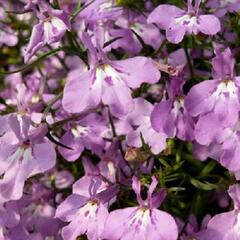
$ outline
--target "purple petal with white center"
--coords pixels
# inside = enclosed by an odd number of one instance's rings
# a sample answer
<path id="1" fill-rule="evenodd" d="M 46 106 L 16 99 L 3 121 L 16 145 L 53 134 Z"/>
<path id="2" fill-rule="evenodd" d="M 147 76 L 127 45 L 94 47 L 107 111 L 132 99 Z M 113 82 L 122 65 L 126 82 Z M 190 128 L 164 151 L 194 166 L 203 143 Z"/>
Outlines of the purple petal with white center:
<path id="1" fill-rule="evenodd" d="M 58 207 L 56 211 L 55 217 L 56 217 L 62 220 L 62 221 L 69 222 L 73 220 L 77 213 L 78 209 L 85 205 L 88 199 L 87 197 L 81 196 L 76 194 L 72 194 L 63 201 Z"/>

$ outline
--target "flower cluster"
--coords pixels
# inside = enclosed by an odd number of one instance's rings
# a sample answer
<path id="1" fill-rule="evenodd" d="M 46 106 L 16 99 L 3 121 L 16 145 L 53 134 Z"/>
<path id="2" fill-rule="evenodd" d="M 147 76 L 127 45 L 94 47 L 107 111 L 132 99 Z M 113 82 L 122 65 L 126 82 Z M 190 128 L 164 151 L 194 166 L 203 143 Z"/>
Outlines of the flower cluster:
<path id="1" fill-rule="evenodd" d="M 0 240 L 131 240 L 191 240 L 240 240 L 240 177 L 240 64 L 239 44 L 240 38 L 240 0 L 189 0 L 185 1 L 135 0 L 21 0 L 17 1 L 0 1 L 0 114 Z"/>

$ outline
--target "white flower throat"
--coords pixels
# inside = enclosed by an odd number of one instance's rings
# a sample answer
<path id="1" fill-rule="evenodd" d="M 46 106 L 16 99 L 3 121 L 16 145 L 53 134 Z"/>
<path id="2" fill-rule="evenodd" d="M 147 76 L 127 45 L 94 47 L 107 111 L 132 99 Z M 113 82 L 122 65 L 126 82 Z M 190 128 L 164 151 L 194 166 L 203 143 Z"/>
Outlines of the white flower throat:
<path id="1" fill-rule="evenodd" d="M 135 214 L 130 220 L 129 225 L 132 226 L 139 228 L 145 229 L 149 223 L 150 221 L 150 209 L 143 208 L 139 208 Z"/>
<path id="2" fill-rule="evenodd" d="M 80 125 L 78 125 L 76 126 L 72 128 L 71 127 L 71 131 L 73 135 L 73 136 L 77 138 L 82 137 L 88 134 L 89 130 L 89 127 L 85 127 Z"/>
<path id="3" fill-rule="evenodd" d="M 118 74 L 118 73 L 113 67 L 108 64 L 104 64 L 96 69 L 96 78 L 94 84 L 94 85 L 99 86 L 101 86 L 104 82 L 105 81 L 108 85 L 112 85 L 117 81 L 121 81 L 121 79 Z"/>

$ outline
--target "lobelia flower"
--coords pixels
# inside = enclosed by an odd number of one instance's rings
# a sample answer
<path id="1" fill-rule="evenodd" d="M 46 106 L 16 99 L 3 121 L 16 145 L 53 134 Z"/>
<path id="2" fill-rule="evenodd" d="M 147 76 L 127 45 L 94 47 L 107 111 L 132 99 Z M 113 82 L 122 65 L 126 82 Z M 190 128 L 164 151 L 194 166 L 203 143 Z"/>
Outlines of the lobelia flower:
<path id="1" fill-rule="evenodd" d="M 29 187 L 26 194 L 24 194 L 22 198 L 15 202 L 18 206 L 21 216 L 21 220 L 20 222 L 28 232 L 33 232 L 42 236 L 43 239 L 54 236 L 58 235 L 59 230 L 64 224 L 60 220 L 55 218 L 55 212 L 56 210 L 54 206 L 54 193 L 53 189 L 45 187 L 41 181 L 42 180 L 34 181 L 30 188 Z"/>
<path id="2" fill-rule="evenodd" d="M 136 36 L 137 33 L 144 42 L 144 43 L 156 49 L 159 48 L 164 38 L 157 27 L 155 25 L 147 23 L 146 18 L 141 15 L 136 15 L 136 13 L 127 11 L 123 16 L 119 17 L 114 23 L 118 28 L 113 28 L 112 24 L 108 24 L 109 26 L 104 25 L 105 34 L 103 33 L 105 38 L 104 41 L 107 42 L 117 37 L 122 37 L 108 46 L 107 50 L 110 50 L 111 48 L 126 51 L 131 54 L 136 54 L 140 52 L 143 46 L 139 40 Z"/>
<path id="3" fill-rule="evenodd" d="M 129 174 L 129 169 L 120 152 L 119 151 L 120 142 L 115 140 L 111 144 L 111 145 L 106 149 L 106 153 L 101 155 L 101 161 L 96 165 L 93 164 L 91 159 L 84 157 L 81 159 L 84 169 L 84 175 L 77 181 L 73 185 L 73 193 L 76 193 L 80 195 L 89 196 L 89 190 L 88 186 L 89 186 L 93 178 L 101 180 L 101 185 L 99 186 L 98 191 L 102 191 L 107 189 L 110 184 L 115 184 L 118 176 L 118 180 L 124 185 L 126 178 Z"/>
<path id="4" fill-rule="evenodd" d="M 121 150 L 120 152 L 121 145 L 121 141 L 116 139 L 113 139 L 113 140 L 108 147 L 105 154 L 102 155 L 101 158 L 102 161 L 98 164 L 101 175 L 107 179 L 112 183 L 116 183 L 114 182 L 118 181 L 122 184 L 126 184 L 126 180 L 128 182 L 129 178 L 127 177 L 131 176 L 131 170 L 129 166 L 124 159 Z"/>
<path id="5" fill-rule="evenodd" d="M 48 4 L 43 1 L 39 1 L 36 5 L 34 4 L 29 8 L 33 8 L 39 19 L 39 23 L 33 27 L 29 43 L 24 54 L 24 60 L 26 64 L 34 55 L 37 51 L 41 49 L 44 45 L 56 43 L 60 41 L 67 30 L 70 30 L 71 26 L 68 16 L 69 15 L 62 10 L 56 9 L 51 8 Z"/>
<path id="6" fill-rule="evenodd" d="M 56 213 L 56 217 L 60 218 L 61 220 L 66 222 L 70 222 L 70 224 L 62 228 L 62 236 L 64 240 L 75 240 L 79 236 L 85 234 L 87 235 L 88 239 L 95 240 L 101 239 L 101 236 L 104 229 L 105 222 L 109 214 L 106 206 L 109 200 L 117 194 L 118 188 L 115 186 L 109 187 L 107 190 L 97 193 L 98 189 L 101 185 L 101 181 L 96 178 L 92 178 L 91 184 L 89 186 L 89 196 L 85 196 L 74 193 L 65 199 L 58 207 Z"/>
<path id="7" fill-rule="evenodd" d="M 4 23 L 5 19 L 4 12 L 4 6 L 1 5 L 1 2 L 0 4 L 0 38 L 0 47 L 3 43 L 4 44 L 11 47 L 16 45 L 18 42 L 18 37 L 17 35 L 9 25 L 9 24 Z"/>
<path id="8" fill-rule="evenodd" d="M 208 114 L 204 120 L 208 122 L 204 125 L 205 129 L 195 129 L 198 131 L 196 135 L 196 140 L 202 144 L 195 144 L 194 152 L 200 160 L 205 160 L 210 157 L 218 161 L 221 165 L 225 167 L 230 171 L 234 172 L 237 179 L 239 179 L 240 175 L 240 164 L 239 160 L 240 148 L 240 125 L 239 121 L 236 125 L 230 128 L 221 129 L 221 125 L 216 116 L 212 114 Z"/>
<path id="9" fill-rule="evenodd" d="M 194 117 L 199 117 L 197 124 L 196 123 L 195 137 L 199 139 L 198 135 L 199 135 L 198 131 L 200 130 L 209 129 L 208 123 L 207 119 L 214 118 L 219 123 L 216 128 L 213 132 L 208 132 L 211 134 L 220 128 L 233 127 L 237 123 L 239 116 L 240 105 L 239 98 L 239 77 L 235 76 L 234 65 L 234 60 L 231 55 L 231 52 L 229 48 L 225 49 L 222 53 L 220 49 L 216 49 L 216 57 L 214 57 L 212 61 L 213 69 L 212 74 L 214 79 L 204 81 L 192 87 L 187 95 L 185 99 L 185 106 L 190 115 Z M 205 143 L 201 141 L 197 141 L 201 144 L 205 145 Z M 205 135 L 208 133 L 205 130 Z M 206 145 L 210 143 L 207 141 Z"/>
<path id="10" fill-rule="evenodd" d="M 137 98 L 135 99 L 134 100 L 134 108 L 132 112 L 126 116 L 125 120 L 129 122 L 133 127 L 134 125 L 135 130 L 131 130 L 127 133 L 126 142 L 128 145 L 133 146 L 138 148 L 142 147 L 142 137 L 146 144 L 148 144 L 151 150 L 154 154 L 158 154 L 159 153 L 166 148 L 166 141 L 168 137 L 165 133 L 159 133 L 154 130 L 151 125 L 151 122 L 150 117 L 153 109 L 153 105 L 149 102 L 142 98 Z"/>
<path id="11" fill-rule="evenodd" d="M 93 178 L 96 180 L 97 178 L 101 183 L 99 187 L 98 186 L 97 193 L 98 193 L 105 190 L 109 187 L 109 182 L 115 182 L 115 170 L 113 173 L 109 171 L 105 168 L 103 169 L 102 170 L 100 165 L 103 165 L 103 161 L 100 161 L 98 165 L 94 165 L 91 160 L 91 159 L 85 157 L 82 159 L 82 163 L 84 168 L 84 176 L 83 176 L 74 183 L 72 187 L 74 195 L 75 194 L 82 195 L 86 197 L 90 197 L 89 192 L 89 187 L 91 183 Z M 108 182 L 105 181 L 107 178 Z"/>
<path id="12" fill-rule="evenodd" d="M 18 116 L 12 113 L 7 119 L 9 130 L 0 138 L 1 162 L 0 174 L 4 176 L 0 181 L 0 202 L 2 203 L 11 200 L 16 200 L 21 198 L 25 181 L 30 177 L 39 173 L 42 173 L 54 167 L 56 160 L 56 155 L 54 147 L 51 143 L 44 140 L 44 137 L 46 133 L 46 126 L 42 125 L 35 129 L 30 129 L 31 119 L 27 116 Z"/>
<path id="13" fill-rule="evenodd" d="M 201 225 L 199 225 L 197 219 L 195 215 L 191 214 L 190 215 L 187 224 L 185 224 L 182 220 L 178 219 L 176 219 L 180 230 L 179 231 L 181 234 L 179 239 L 182 240 L 192 240 L 196 239 L 197 240 L 201 240 L 198 238 L 199 232 L 200 230 L 205 229 L 207 224 L 211 218 L 211 216 L 210 215 L 206 215 L 203 219 Z"/>
<path id="14" fill-rule="evenodd" d="M 239 184 L 235 184 L 235 185 L 230 186 L 228 192 L 234 203 L 234 208 L 233 210 L 228 212 L 222 213 L 216 215 L 211 219 L 207 225 L 207 229 L 199 233 L 199 239 L 204 240 L 210 240 L 214 239 L 221 240 L 238 240 L 240 237 L 240 188 Z"/>
<path id="15" fill-rule="evenodd" d="M 234 66 L 234 61 L 231 56 L 231 51 L 227 48 L 223 53 L 218 48 L 216 51 L 216 57 L 212 60 L 213 68 L 213 76 L 214 80 L 209 80 L 196 85 L 190 91 L 186 98 L 185 105 L 191 115 L 195 117 L 199 117 L 194 130 L 195 139 L 200 145 L 195 145 L 195 152 L 199 157 L 199 159 L 204 160 L 208 157 L 210 157 L 216 160 L 222 165 L 234 173 L 238 180 L 240 176 L 240 166 L 238 158 L 240 152 L 239 143 L 240 139 L 239 137 L 240 131 L 238 118 L 239 118 L 240 103 L 239 102 L 239 77 L 235 77 Z"/>
<path id="16" fill-rule="evenodd" d="M 203 33 L 207 35 L 214 35 L 219 32 L 221 28 L 219 19 L 216 16 L 208 14 L 209 15 L 202 15 L 199 13 L 201 0 L 195 0 L 194 6 L 192 0 L 188 0 L 187 5 L 188 7 L 187 11 L 180 9 L 176 6 L 165 4 L 159 6 L 149 15 L 148 20 L 149 23 L 157 23 L 160 28 L 166 30 L 166 36 L 167 40 L 173 43 L 178 43 L 182 41 L 185 34 L 198 34 L 199 32 Z"/>
<path id="17" fill-rule="evenodd" d="M 65 110 L 71 113 L 77 113 L 89 108 L 93 108 L 97 106 L 102 102 L 103 104 L 108 105 L 112 114 L 117 117 L 125 115 L 131 111 L 133 107 L 133 100 L 131 96 L 131 88 L 138 88 L 143 82 L 150 83 L 154 83 L 158 81 L 160 77 L 160 72 L 159 72 L 150 58 L 142 57 L 136 57 L 123 60 L 113 60 L 107 59 L 106 55 L 99 49 L 98 52 L 94 47 L 89 36 L 85 34 L 83 36 L 84 42 L 88 49 L 89 53 L 89 70 L 82 73 L 79 77 L 79 79 L 73 79 L 67 82 L 64 89 L 63 99 L 62 103 Z"/>
<path id="18" fill-rule="evenodd" d="M 0 46 L 5 45 L 10 46 L 8 47 L 12 47 L 16 45 L 17 45 L 18 41 L 18 39 L 17 34 L 8 26 L 3 25 L 5 24 L 0 23 Z"/>
<path id="19" fill-rule="evenodd" d="M 19 224 L 20 220 L 20 215 L 19 213 L 16 205 L 15 202 L 11 201 L 10 201 L 0 206 L 0 240 L 8 240 L 7 236 L 9 232 L 10 231 L 16 227 Z"/>
<path id="20" fill-rule="evenodd" d="M 132 182 L 132 187 L 137 196 L 137 200 L 140 206 L 135 207 L 131 207 L 123 209 L 115 210 L 110 213 L 106 223 L 103 235 L 103 239 L 112 240 L 125 240 L 129 239 L 148 240 L 176 240 L 178 236 L 178 229 L 175 221 L 173 217 L 169 214 L 163 211 L 157 209 L 163 200 L 166 193 L 164 189 L 153 195 L 153 192 L 157 185 L 157 181 L 155 177 L 152 178 L 152 182 L 150 186 L 149 186 L 147 198 L 145 201 L 141 198 L 141 185 L 139 180 L 135 177 L 133 177 Z"/>
<path id="21" fill-rule="evenodd" d="M 193 120 L 186 110 L 184 105 L 185 99 L 183 92 L 183 86 L 185 82 L 184 72 L 180 72 L 179 75 L 171 78 L 169 85 L 167 89 L 169 99 L 163 100 L 159 103 L 155 105 L 153 110 L 151 114 L 151 122 L 153 129 L 159 133 L 163 133 L 170 138 L 172 138 L 176 136 L 180 139 L 184 141 L 190 141 L 194 138 L 193 134 L 194 124 Z"/>
<path id="22" fill-rule="evenodd" d="M 209 0 L 208 2 L 207 0 L 206 6 L 210 8 L 215 9 L 215 10 L 214 14 L 219 17 L 220 17 L 224 16 L 227 12 L 235 13 L 239 11 L 240 9 L 240 1 L 238 0 Z"/>
<path id="23" fill-rule="evenodd" d="M 158 49 L 161 45 L 164 39 L 164 37 L 155 25 L 147 23 L 146 18 L 142 15 L 138 15 L 129 22 L 131 29 L 132 29 L 142 38 L 145 43 L 146 44 L 153 47 L 154 49 Z"/>
<path id="24" fill-rule="evenodd" d="M 6 240 L 13 240 L 11 239 L 18 240 L 44 240 L 40 233 L 29 233 L 26 228 L 25 228 L 23 224 L 20 223 L 20 224 L 10 230 L 7 236 L 8 237 L 3 239 Z"/>
<path id="25" fill-rule="evenodd" d="M 97 154 L 101 154 L 105 145 L 104 141 L 101 137 L 101 135 L 106 128 L 106 123 L 103 118 L 99 115 L 94 113 L 92 113 L 84 117 L 80 120 L 67 123 L 65 129 L 66 131 L 60 140 L 61 143 L 71 148 L 72 149 L 68 149 L 64 147 L 59 147 L 58 149 L 60 153 L 65 159 L 69 161 L 73 161 L 77 160 L 80 156 L 84 148 L 91 150 Z"/>
<path id="26" fill-rule="evenodd" d="M 94 25 L 107 20 L 115 20 L 123 14 L 123 10 L 122 7 L 117 6 L 115 2 L 117 1 L 113 0 L 94 0 L 96 1 L 89 0 L 85 0 L 84 3 L 86 7 L 79 13 L 78 17 L 84 20 L 86 23 L 91 25 L 92 24 Z"/>
<path id="27" fill-rule="evenodd" d="M 109 22 L 95 26 L 95 27 L 94 31 L 98 34 L 96 34 L 97 41 L 105 43 L 109 42 L 113 42 L 103 49 L 105 53 L 106 52 L 110 52 L 113 49 L 115 49 L 122 52 L 127 52 L 130 56 L 138 54 L 141 51 L 142 47 L 141 43 L 139 41 L 132 31 L 128 26 L 126 27 L 118 26 L 119 24 L 117 26 L 117 28 L 113 28 L 113 22 L 109 20 Z M 114 24 L 117 24 L 115 20 Z"/>

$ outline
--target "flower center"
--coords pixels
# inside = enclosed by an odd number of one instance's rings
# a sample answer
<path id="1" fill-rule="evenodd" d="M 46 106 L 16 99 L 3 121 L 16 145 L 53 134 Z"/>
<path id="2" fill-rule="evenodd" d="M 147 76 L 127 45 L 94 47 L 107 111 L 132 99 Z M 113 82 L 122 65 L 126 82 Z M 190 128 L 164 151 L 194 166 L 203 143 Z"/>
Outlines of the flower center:
<path id="1" fill-rule="evenodd" d="M 71 131 L 74 136 L 75 137 L 77 138 L 82 137 L 87 135 L 89 131 L 89 127 L 86 127 L 78 125 L 76 126 L 71 128 Z"/>
<path id="2" fill-rule="evenodd" d="M 90 219 L 94 218 L 95 217 L 97 212 L 98 206 L 98 205 L 96 201 L 89 200 L 91 201 L 88 201 L 88 203 L 82 207 L 79 211 L 80 216 Z"/>
<path id="3" fill-rule="evenodd" d="M 129 222 L 130 226 L 132 226 L 138 228 L 145 229 L 149 223 L 150 221 L 150 210 L 151 209 L 147 208 L 141 207 L 143 208 L 139 208 L 135 214 L 130 220 Z"/>
<path id="4" fill-rule="evenodd" d="M 110 86 L 114 84 L 114 82 L 119 81 L 121 80 L 119 76 L 117 71 L 111 66 L 108 64 L 104 64 L 100 66 L 96 69 L 96 77 L 95 84 L 97 85 L 101 85 L 104 80 L 109 86 Z"/>
<path id="5" fill-rule="evenodd" d="M 237 95 L 237 90 L 238 90 L 236 86 L 233 81 L 229 80 L 224 80 L 226 81 L 223 81 L 219 84 L 215 93 L 218 97 L 224 97 L 227 93 L 229 96 L 230 97 L 236 97 Z"/>
<path id="6" fill-rule="evenodd" d="M 192 27 L 197 24 L 197 18 L 194 14 L 190 13 L 192 14 L 187 14 L 180 17 L 175 18 L 175 23 L 178 25 L 186 25 L 190 27 Z"/>

